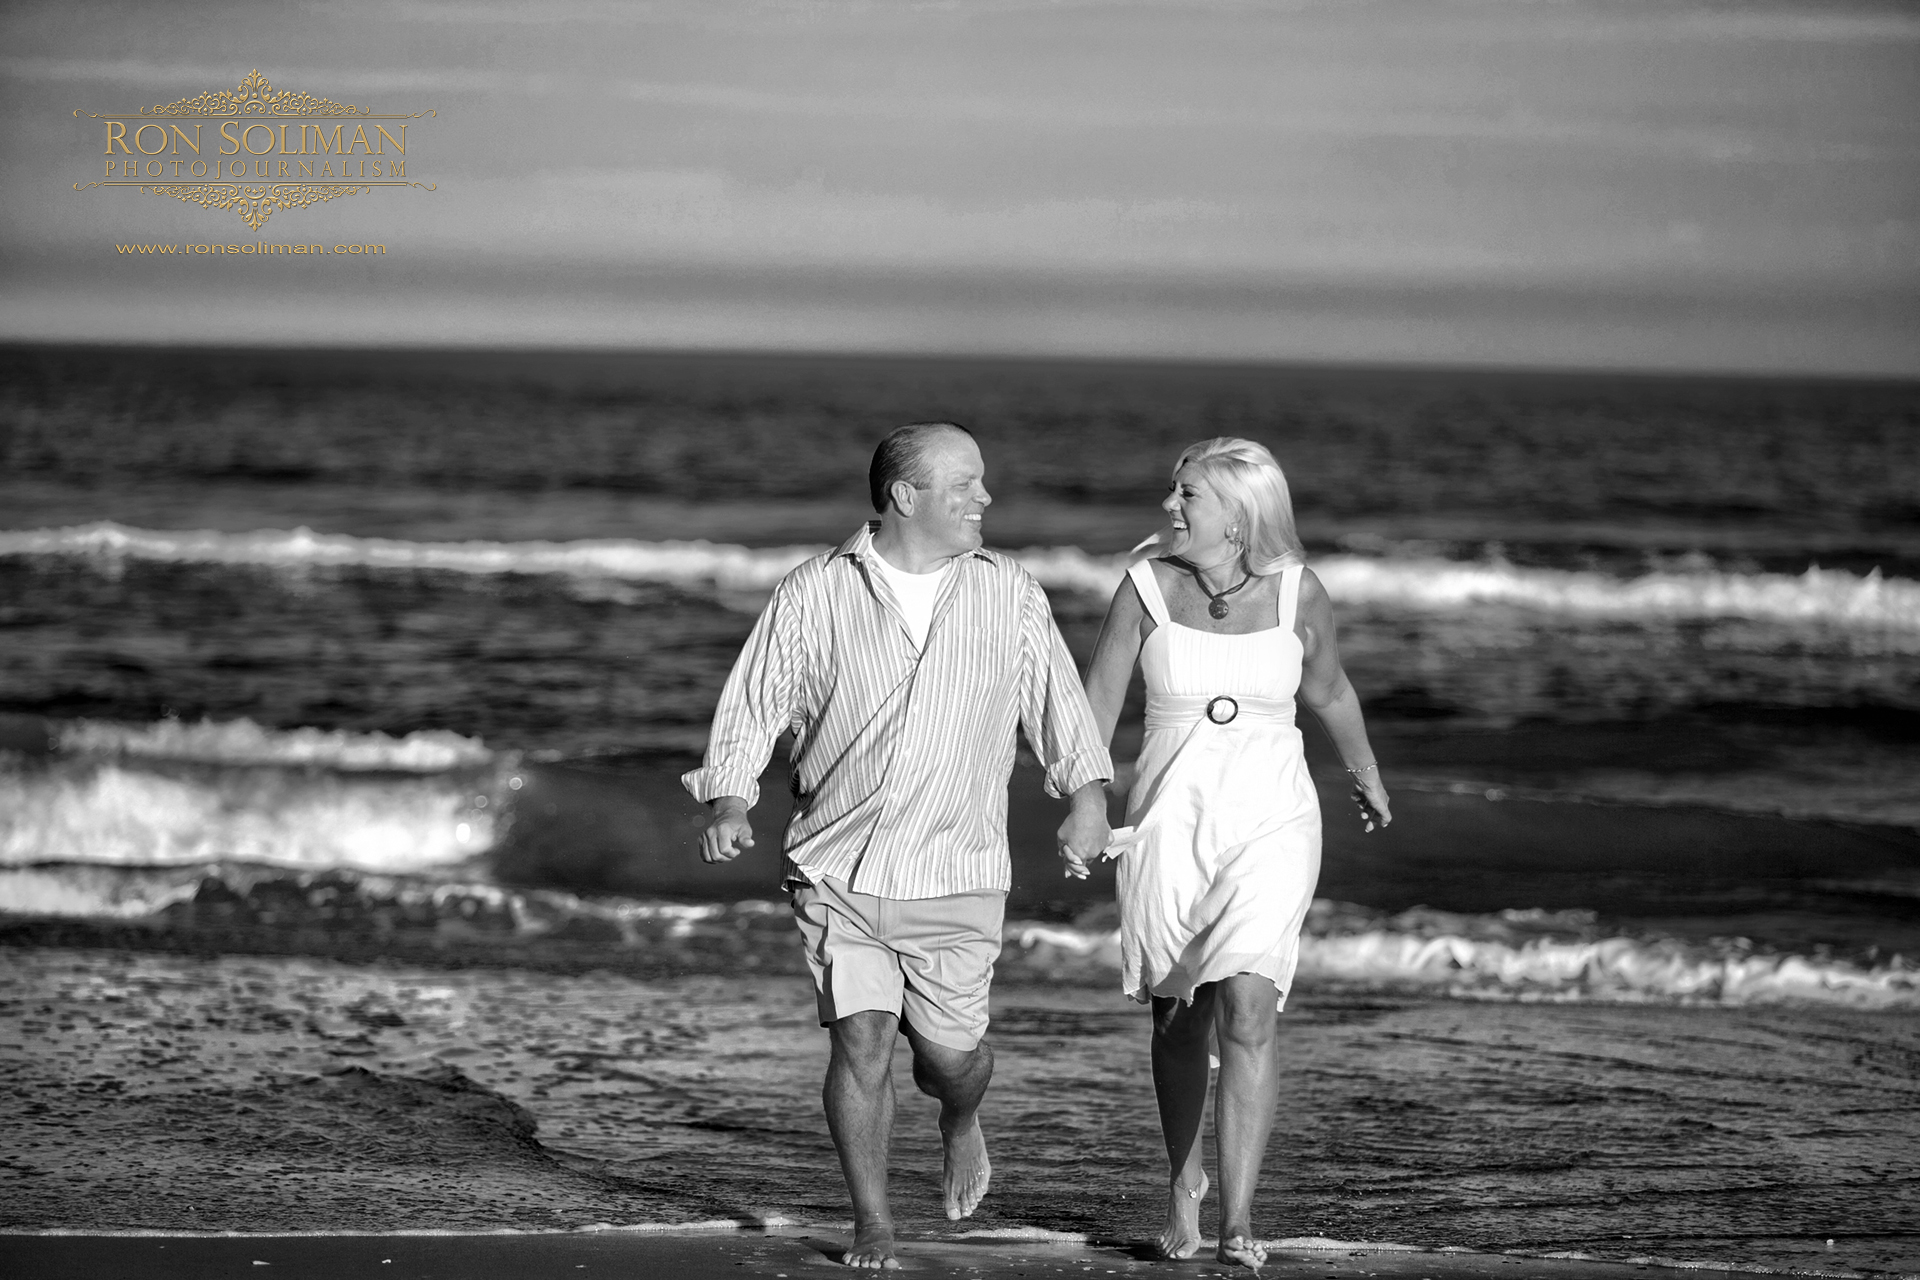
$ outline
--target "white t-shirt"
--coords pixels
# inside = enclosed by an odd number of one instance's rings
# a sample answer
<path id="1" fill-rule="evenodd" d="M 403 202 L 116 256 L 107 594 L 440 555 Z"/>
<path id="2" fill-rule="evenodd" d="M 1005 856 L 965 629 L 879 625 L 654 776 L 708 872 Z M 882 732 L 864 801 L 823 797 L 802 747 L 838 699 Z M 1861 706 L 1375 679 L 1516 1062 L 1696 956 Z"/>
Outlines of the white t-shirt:
<path id="1" fill-rule="evenodd" d="M 924 574 L 912 574 L 893 566 L 876 549 L 871 559 L 884 575 L 903 613 L 916 648 L 924 649 L 936 599 L 942 584 L 951 569 L 952 561 L 948 560 L 936 571 Z"/>

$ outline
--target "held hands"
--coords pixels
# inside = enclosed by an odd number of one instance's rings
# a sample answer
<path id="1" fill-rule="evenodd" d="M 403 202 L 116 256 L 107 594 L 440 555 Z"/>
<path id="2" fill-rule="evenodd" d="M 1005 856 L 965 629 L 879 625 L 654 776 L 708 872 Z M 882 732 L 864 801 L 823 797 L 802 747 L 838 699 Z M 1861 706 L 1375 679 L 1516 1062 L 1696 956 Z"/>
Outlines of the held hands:
<path id="1" fill-rule="evenodd" d="M 727 862 L 754 845 L 752 829 L 748 819 L 746 801 L 739 797 L 728 796 L 716 799 L 712 805 L 713 815 L 701 834 L 700 849 L 702 860 L 710 864 Z"/>
<path id="2" fill-rule="evenodd" d="M 1075 792 L 1073 798 L 1073 809 L 1057 831 L 1058 851 L 1064 863 L 1063 873 L 1066 878 L 1085 879 L 1089 876 L 1089 863 L 1102 857 L 1111 839 L 1111 832 L 1106 815 L 1104 785 L 1095 781 Z"/>
<path id="3" fill-rule="evenodd" d="M 1353 774 L 1353 786 L 1350 795 L 1358 807 L 1367 832 L 1390 825 L 1392 818 L 1388 796 L 1377 767 L 1370 766 Z"/>

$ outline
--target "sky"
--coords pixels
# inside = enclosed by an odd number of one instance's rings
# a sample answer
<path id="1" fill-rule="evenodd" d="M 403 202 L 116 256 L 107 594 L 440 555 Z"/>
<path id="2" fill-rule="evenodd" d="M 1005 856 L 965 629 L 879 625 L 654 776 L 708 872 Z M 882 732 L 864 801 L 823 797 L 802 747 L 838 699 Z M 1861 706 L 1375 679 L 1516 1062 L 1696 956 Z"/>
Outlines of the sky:
<path id="1" fill-rule="evenodd" d="M 197 4 L 12 1 L 0 13 L 5 182 L 0 188 L 0 338 L 191 343 L 562 346 L 1533 366 L 1920 376 L 1920 7 L 1904 3 L 1653 0 L 1294 0 L 1139 3 L 516 0 Z M 257 235 L 237 215 L 135 187 L 72 189 L 102 176 L 105 123 L 86 114 L 129 113 L 237 85 L 256 68 L 270 83 L 408 121 L 407 188 L 377 188 L 272 215 Z M 116 245 L 255 242 L 384 244 L 381 256 L 125 255 Z"/>

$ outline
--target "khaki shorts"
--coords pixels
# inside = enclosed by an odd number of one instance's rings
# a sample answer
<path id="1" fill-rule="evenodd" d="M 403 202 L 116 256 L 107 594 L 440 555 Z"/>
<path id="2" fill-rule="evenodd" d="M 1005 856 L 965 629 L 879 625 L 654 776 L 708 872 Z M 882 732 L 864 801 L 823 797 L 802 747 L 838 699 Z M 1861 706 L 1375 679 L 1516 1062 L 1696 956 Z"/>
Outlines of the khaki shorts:
<path id="1" fill-rule="evenodd" d="M 791 883 L 792 904 L 815 985 L 820 1021 L 823 1027 L 854 1013 L 872 1010 L 897 1015 L 926 1040 L 966 1052 L 978 1046 L 988 1027 L 988 995 L 994 965 L 1000 953 L 1006 894 L 985 890 L 927 899 L 897 900 L 851 891 L 842 881 L 820 876 L 814 884 Z"/>

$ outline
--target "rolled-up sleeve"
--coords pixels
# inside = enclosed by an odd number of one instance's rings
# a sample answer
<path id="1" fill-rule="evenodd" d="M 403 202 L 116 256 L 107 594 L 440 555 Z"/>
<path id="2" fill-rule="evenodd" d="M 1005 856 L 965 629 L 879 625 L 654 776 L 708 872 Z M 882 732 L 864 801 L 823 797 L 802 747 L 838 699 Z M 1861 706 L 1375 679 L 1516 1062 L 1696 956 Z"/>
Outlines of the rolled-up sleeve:
<path id="1" fill-rule="evenodd" d="M 1050 796 L 1065 797 L 1090 782 L 1110 780 L 1114 771 L 1108 749 L 1100 740 L 1077 668 L 1054 621 L 1045 593 L 1037 582 L 1028 579 L 1022 609 L 1023 684 L 1020 715 L 1026 738 L 1045 768 L 1045 789 Z"/>
<path id="2" fill-rule="evenodd" d="M 682 785 L 703 803 L 728 795 L 741 796 L 752 806 L 759 798 L 758 777 L 767 764 L 778 736 L 792 721 L 805 657 L 801 598 L 791 575 L 780 583 L 749 635 L 719 698 L 702 766 L 683 775 Z"/>

